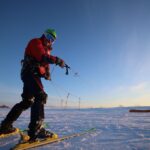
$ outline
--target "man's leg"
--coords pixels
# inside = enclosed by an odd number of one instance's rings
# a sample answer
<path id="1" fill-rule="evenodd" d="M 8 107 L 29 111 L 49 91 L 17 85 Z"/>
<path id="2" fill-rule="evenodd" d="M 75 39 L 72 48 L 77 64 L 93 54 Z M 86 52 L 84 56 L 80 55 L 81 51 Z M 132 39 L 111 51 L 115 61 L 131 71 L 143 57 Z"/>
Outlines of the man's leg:
<path id="1" fill-rule="evenodd" d="M 14 121 L 16 121 L 22 112 L 23 111 L 30 107 L 33 103 L 33 99 L 31 98 L 26 99 L 22 98 L 24 99 L 19 103 L 18 103 L 15 105 L 14 106 L 7 115 L 5 119 L 1 122 L 0 133 L 5 133 L 9 132 L 8 133 L 12 131 L 13 132 L 15 128 L 14 129 L 12 125 Z"/>
<path id="2" fill-rule="evenodd" d="M 36 139 L 39 133 L 43 123 L 44 119 L 44 104 L 46 104 L 47 96 L 48 95 L 44 92 L 42 91 L 41 90 L 39 94 L 35 96 L 35 100 L 34 103 L 31 108 L 31 120 L 29 125 L 29 129 L 28 133 L 31 138 L 32 139 Z"/>

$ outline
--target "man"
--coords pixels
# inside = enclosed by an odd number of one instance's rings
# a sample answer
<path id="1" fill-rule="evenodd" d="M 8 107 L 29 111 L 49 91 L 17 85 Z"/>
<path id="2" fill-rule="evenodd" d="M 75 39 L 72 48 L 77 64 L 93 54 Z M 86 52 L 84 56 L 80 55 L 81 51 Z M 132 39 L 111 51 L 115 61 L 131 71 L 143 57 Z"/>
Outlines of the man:
<path id="1" fill-rule="evenodd" d="M 42 77 L 46 79 L 46 80 L 50 80 L 50 68 L 49 64 L 54 64 L 58 65 L 63 68 L 65 64 L 63 60 L 57 57 L 50 54 L 52 50 L 52 45 L 56 39 L 56 33 L 54 29 L 47 29 L 40 38 L 36 38 L 31 40 L 28 44 L 25 50 L 24 58 L 25 59 L 21 61 L 22 63 L 21 78 L 23 82 L 24 87 L 23 85 L 22 101 L 14 106 L 3 121 L 1 122 L 0 133 L 0 134 L 4 133 L 5 134 L 10 133 L 15 131 L 15 129 L 12 125 L 14 121 L 16 121 L 23 111 L 30 107 L 31 107 L 31 119 L 28 128 L 29 128 L 28 133 L 29 136 L 31 141 L 36 139 L 37 138 L 43 138 L 52 136 L 52 133 L 51 133 L 43 128 L 42 126 L 44 119 L 44 104 L 46 104 L 47 96 L 47 95 L 44 90 L 41 80 Z"/>

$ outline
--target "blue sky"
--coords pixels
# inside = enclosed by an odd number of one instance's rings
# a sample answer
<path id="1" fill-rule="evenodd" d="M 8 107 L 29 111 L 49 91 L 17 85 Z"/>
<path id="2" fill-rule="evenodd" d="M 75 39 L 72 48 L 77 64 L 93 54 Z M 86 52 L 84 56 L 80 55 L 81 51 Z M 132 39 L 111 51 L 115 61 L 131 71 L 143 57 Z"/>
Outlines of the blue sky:
<path id="1" fill-rule="evenodd" d="M 53 47 L 53 55 L 61 57 L 71 68 L 69 76 L 65 76 L 65 70 L 53 65 L 51 66 L 52 76 L 52 82 L 42 80 L 49 97 L 48 105 L 60 105 L 61 100 L 66 100 L 68 93 L 70 93 L 69 100 L 70 105 L 78 105 L 79 97 L 81 100 L 81 107 L 109 107 L 122 105 L 125 106 L 135 106 L 150 105 L 150 58 L 150 1 L 148 0 L 63 0 L 45 0 L 41 1 L 37 0 L 24 1 L 16 0 L 12 1 L 4 0 L 0 0 L 0 45 L 1 49 L 0 62 L 0 104 L 8 104 L 12 105 L 21 100 L 20 95 L 22 91 L 22 83 L 20 79 L 20 61 L 23 57 L 25 48 L 30 39 L 37 37 L 40 37 L 44 30 L 48 28 L 54 28 L 57 32 L 58 38 Z M 78 76 L 73 75 L 77 72 Z"/>

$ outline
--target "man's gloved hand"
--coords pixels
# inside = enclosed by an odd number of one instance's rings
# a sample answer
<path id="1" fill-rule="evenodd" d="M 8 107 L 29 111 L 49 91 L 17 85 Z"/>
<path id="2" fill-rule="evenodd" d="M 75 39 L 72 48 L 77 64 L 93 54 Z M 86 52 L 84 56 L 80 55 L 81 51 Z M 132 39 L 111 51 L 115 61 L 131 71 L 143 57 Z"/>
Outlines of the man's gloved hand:
<path id="1" fill-rule="evenodd" d="M 58 57 L 56 57 L 56 65 L 58 65 L 62 68 L 66 67 L 65 66 L 65 62 L 61 59 Z"/>

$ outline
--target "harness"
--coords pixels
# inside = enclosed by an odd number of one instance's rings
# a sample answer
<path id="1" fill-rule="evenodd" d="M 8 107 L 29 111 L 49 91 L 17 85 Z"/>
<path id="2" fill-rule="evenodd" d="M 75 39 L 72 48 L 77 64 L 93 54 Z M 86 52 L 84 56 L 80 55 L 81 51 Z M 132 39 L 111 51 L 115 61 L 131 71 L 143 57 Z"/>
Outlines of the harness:
<path id="1" fill-rule="evenodd" d="M 45 68 L 46 67 L 42 66 L 40 62 L 36 61 L 33 57 L 26 55 L 23 60 L 21 60 L 22 69 L 21 70 L 21 77 L 22 77 L 26 74 L 30 73 L 39 77 L 44 77 L 46 79 L 50 79 L 49 67 Z"/>

